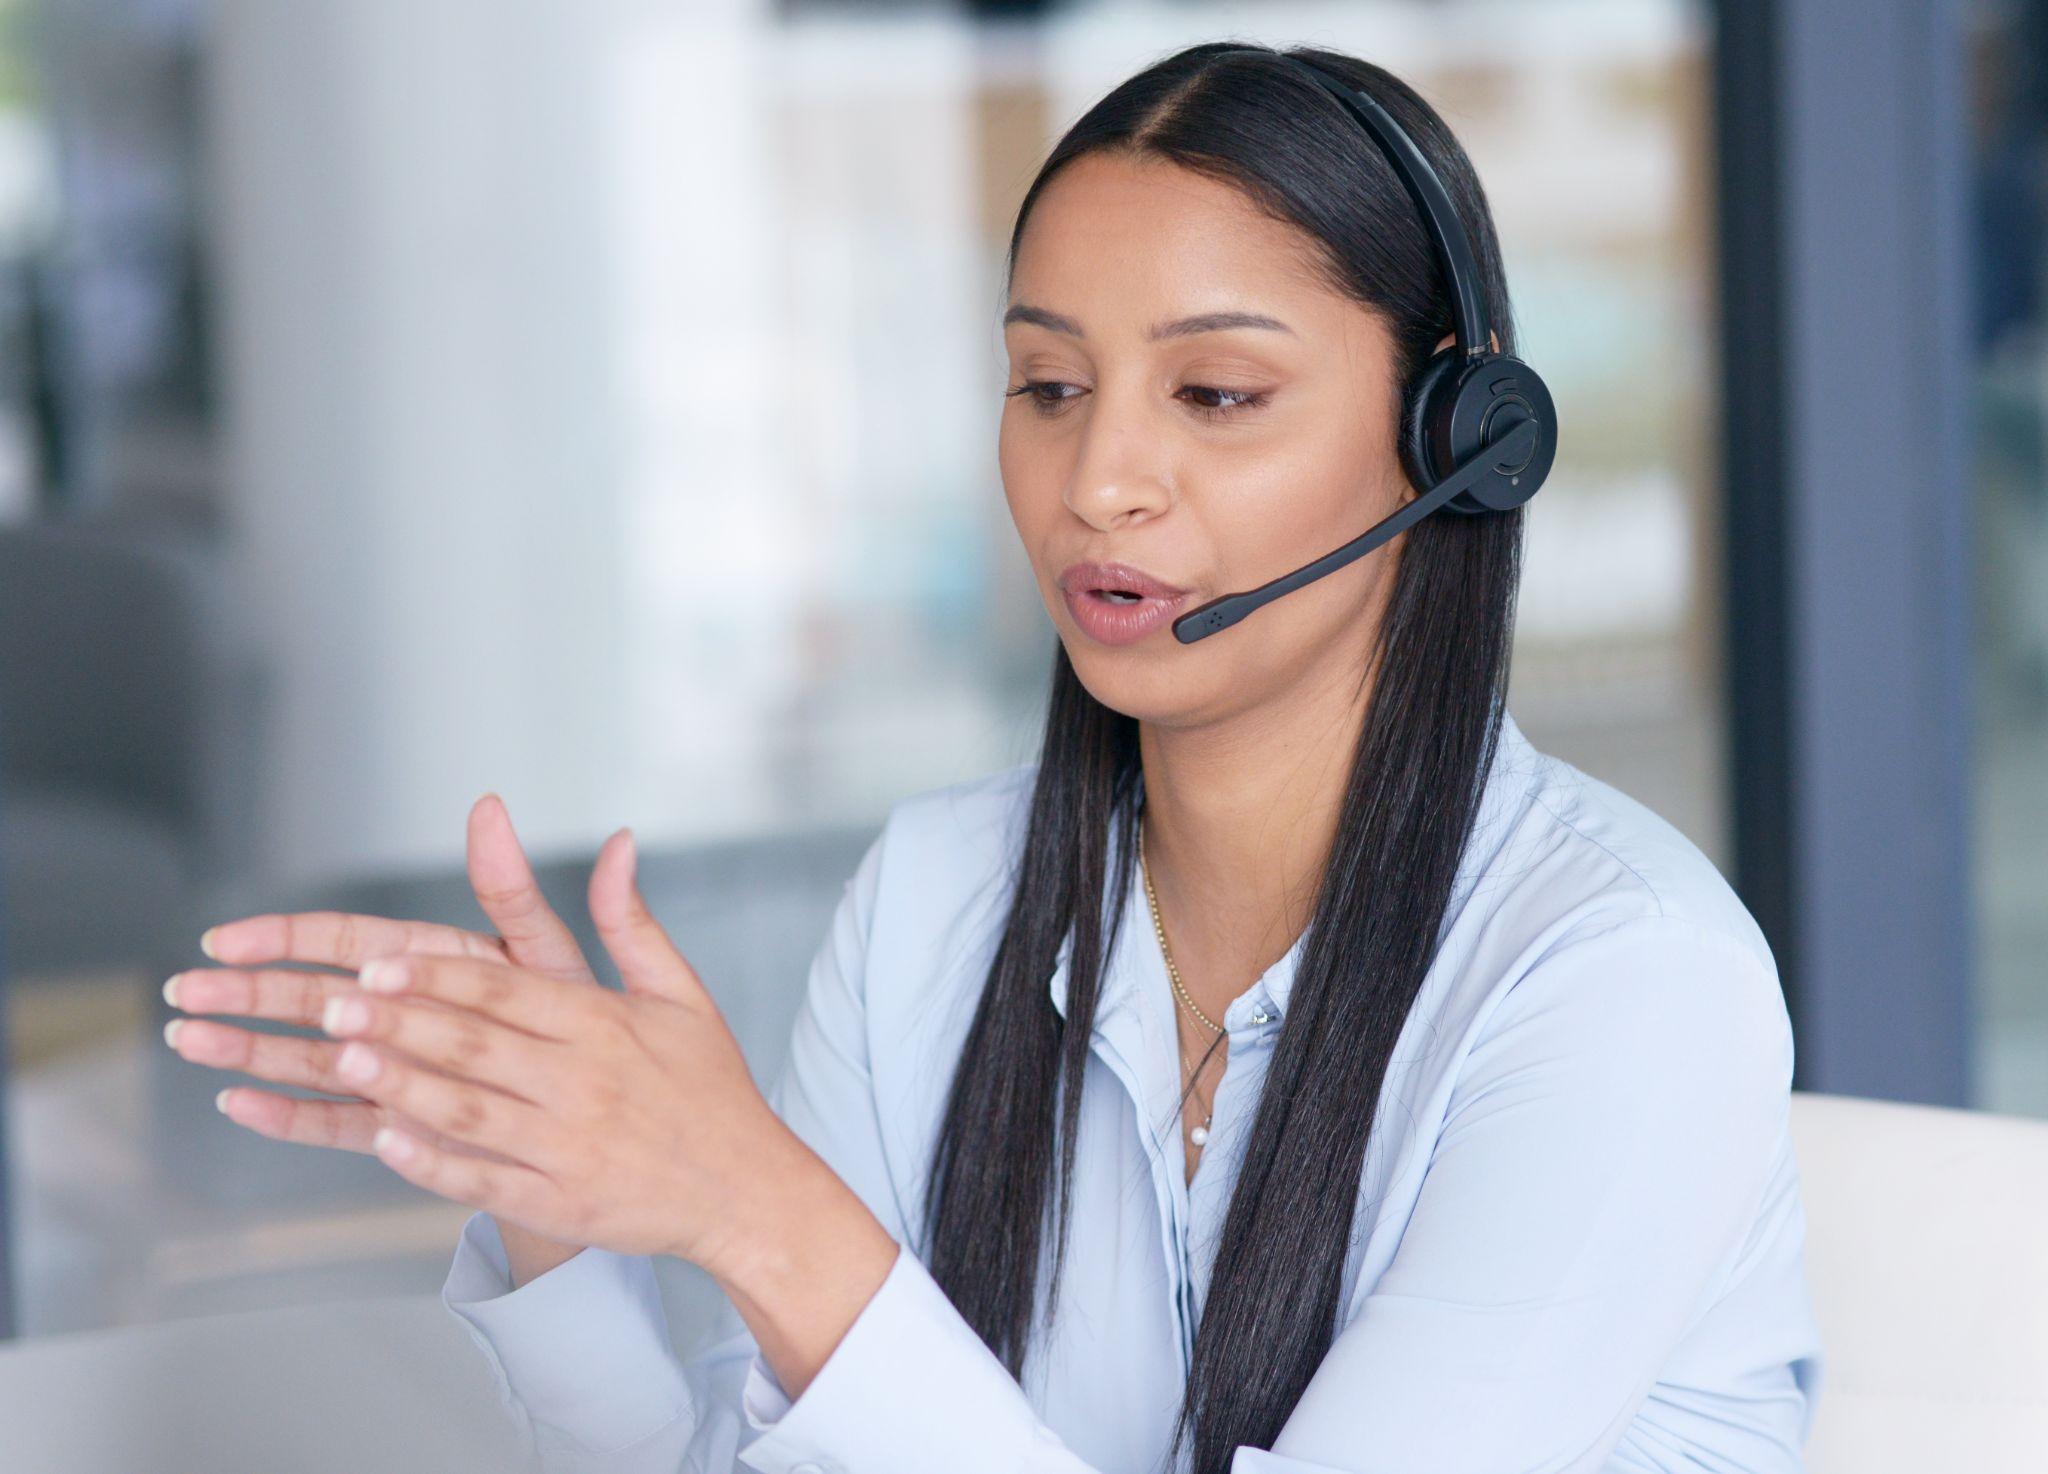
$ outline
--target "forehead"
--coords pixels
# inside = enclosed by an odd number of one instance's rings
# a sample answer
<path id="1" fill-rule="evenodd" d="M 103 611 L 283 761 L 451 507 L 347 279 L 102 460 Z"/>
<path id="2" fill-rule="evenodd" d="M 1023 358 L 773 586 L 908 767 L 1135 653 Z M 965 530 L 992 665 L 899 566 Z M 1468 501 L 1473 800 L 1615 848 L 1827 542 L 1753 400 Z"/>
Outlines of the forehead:
<path id="1" fill-rule="evenodd" d="M 1316 244 L 1302 230 L 1263 212 L 1244 192 L 1231 184 L 1158 158 L 1097 153 L 1068 163 L 1039 194 L 1018 245 L 1010 298 L 1073 313 L 1085 321 L 1155 321 L 1166 307 L 1213 305 L 1204 299 L 1220 295 L 1256 301 L 1292 323 L 1311 307 L 1325 307 L 1342 300 L 1316 276 Z"/>

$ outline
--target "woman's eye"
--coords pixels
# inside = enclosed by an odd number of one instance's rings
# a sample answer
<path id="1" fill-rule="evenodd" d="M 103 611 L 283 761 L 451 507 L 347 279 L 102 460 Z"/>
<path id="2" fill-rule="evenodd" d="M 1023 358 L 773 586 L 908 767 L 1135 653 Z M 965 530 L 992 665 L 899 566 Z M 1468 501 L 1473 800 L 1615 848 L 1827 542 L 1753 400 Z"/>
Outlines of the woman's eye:
<path id="1" fill-rule="evenodd" d="M 1240 410 L 1255 408 L 1265 403 L 1268 397 L 1264 392 L 1235 391 L 1207 386 L 1189 385 L 1182 392 L 1218 396 L 1227 402 L 1215 405 L 1196 403 L 1194 407 L 1207 417 L 1220 419 Z"/>
<path id="2" fill-rule="evenodd" d="M 1213 396 L 1217 402 L 1188 401 L 1199 415 L 1212 419 L 1222 419 L 1240 411 L 1260 407 L 1269 397 L 1265 392 L 1237 391 L 1202 385 L 1188 385 L 1180 391 L 1180 395 Z M 1044 391 L 1069 389 L 1075 386 L 1059 381 L 1028 380 L 1020 386 L 1006 390 L 1007 398 L 1027 394 L 1042 415 L 1058 414 L 1064 401 L 1077 396 L 1061 393 L 1048 398 Z"/>
<path id="3" fill-rule="evenodd" d="M 1075 387 L 1059 381 L 1028 380 L 1020 386 L 1006 390 L 1006 397 L 1030 396 L 1031 401 L 1041 414 L 1054 414 L 1058 412 L 1059 405 L 1071 396 L 1061 395 L 1049 400 L 1040 391 L 1050 389 L 1062 389 Z"/>

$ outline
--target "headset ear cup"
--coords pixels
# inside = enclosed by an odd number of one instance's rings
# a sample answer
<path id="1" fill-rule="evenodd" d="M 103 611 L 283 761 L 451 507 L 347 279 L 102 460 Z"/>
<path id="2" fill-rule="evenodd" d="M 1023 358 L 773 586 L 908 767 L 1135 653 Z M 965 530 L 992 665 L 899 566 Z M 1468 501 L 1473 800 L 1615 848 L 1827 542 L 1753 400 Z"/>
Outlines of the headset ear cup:
<path id="1" fill-rule="evenodd" d="M 1538 439 L 1521 467 L 1510 472 L 1498 468 L 1442 504 L 1440 510 L 1468 515 L 1509 510 L 1527 501 L 1542 486 L 1557 448 L 1555 408 L 1548 389 L 1532 368 L 1512 356 L 1495 354 L 1467 362 L 1454 347 L 1441 350 L 1416 375 L 1405 398 L 1400 433 L 1402 463 L 1421 495 L 1451 475 L 1460 461 L 1527 418 L 1537 421 Z"/>
<path id="2" fill-rule="evenodd" d="M 1449 468 L 1440 465 L 1432 422 L 1441 418 L 1438 407 L 1443 401 L 1445 384 L 1452 382 L 1460 357 L 1455 345 L 1437 351 L 1409 382 L 1404 397 L 1399 440 L 1404 467 L 1419 496 L 1441 480 Z"/>
<path id="3" fill-rule="evenodd" d="M 1449 469 L 1525 422 L 1533 422 L 1537 435 L 1520 462 L 1506 467 L 1496 462 L 1482 478 L 1444 504 L 1448 510 L 1471 513 L 1512 510 L 1526 502 L 1542 487 L 1557 449 L 1556 413 L 1552 397 L 1539 375 L 1523 361 L 1508 355 L 1494 355 L 1471 363 L 1440 390 L 1434 412 L 1442 417 L 1428 424 L 1435 462 Z"/>

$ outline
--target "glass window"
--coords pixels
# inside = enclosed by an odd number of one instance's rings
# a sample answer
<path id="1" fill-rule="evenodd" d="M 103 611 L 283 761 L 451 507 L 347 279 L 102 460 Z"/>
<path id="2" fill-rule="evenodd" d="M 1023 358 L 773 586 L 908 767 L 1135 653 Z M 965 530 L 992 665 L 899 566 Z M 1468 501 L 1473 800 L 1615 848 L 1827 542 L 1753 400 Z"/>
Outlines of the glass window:
<path id="1" fill-rule="evenodd" d="M 95 512 L 179 509 L 127 533 L 174 540 L 193 614 L 192 668 L 230 672 L 219 686 L 179 678 L 194 768 L 225 775 L 171 831 L 127 788 L 89 800 L 128 856 L 149 832 L 169 921 L 105 956 L 106 927 L 46 911 L 47 959 L 12 979 L 24 1325 L 38 1332 L 364 1293 L 438 1288 L 462 1213 L 363 1159 L 262 1140 L 212 1114 L 222 1075 L 166 1051 L 156 990 L 171 969 L 198 966 L 198 923 L 304 896 L 478 924 L 460 877 L 466 809 L 494 789 L 572 908 L 579 863 L 622 822 L 669 877 L 653 901 L 751 1043 L 775 1049 L 850 863 L 845 841 L 902 796 L 1033 758 L 1054 636 L 998 484 L 1003 254 L 1015 206 L 1048 145 L 1105 90 L 1170 49 L 1225 34 L 1324 41 L 1393 69 L 1440 108 L 1476 160 L 1504 240 L 1522 355 L 1543 372 L 1562 413 L 1561 453 L 1532 515 L 1511 703 L 1533 740 L 1665 814 L 1726 868 L 1712 386 L 1710 44 L 1701 0 L 1585 4 L 993 5 L 974 11 L 735 0 L 693 5 L 239 5 L 83 6 L 56 52 L 0 52 L 0 233 L 24 215 L 11 177 L 32 96 L 64 67 L 55 224 L 95 267 L 57 280 L 56 316 L 102 336 L 45 388 Z M 35 411 L 0 385 L 0 505 L 55 505 L 30 454 Z M 154 705 L 120 734 L 186 778 Z M 748 868 L 720 870 L 725 844 L 756 844 Z"/>
<path id="2" fill-rule="evenodd" d="M 2048 631 L 2048 345 L 2043 318 L 2043 180 L 2048 161 L 2048 73 L 2042 70 L 2048 13 L 2041 5 L 1979 2 L 1972 7 L 1971 88 L 1974 169 L 1969 196 L 1974 247 L 1973 347 L 1977 532 L 1975 881 L 1979 985 L 1974 1104 L 1996 1111 L 2048 1116 L 2048 903 Z"/>

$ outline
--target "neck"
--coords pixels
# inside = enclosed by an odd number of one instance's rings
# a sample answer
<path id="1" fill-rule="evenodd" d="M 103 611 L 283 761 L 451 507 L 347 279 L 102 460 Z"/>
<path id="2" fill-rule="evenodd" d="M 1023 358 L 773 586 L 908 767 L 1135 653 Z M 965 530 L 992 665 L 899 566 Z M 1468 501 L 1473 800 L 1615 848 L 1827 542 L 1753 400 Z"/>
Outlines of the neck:
<path id="1" fill-rule="evenodd" d="M 1265 710 L 1241 714 L 1226 722 L 1178 730 L 1141 722 L 1139 741 L 1145 788 L 1144 833 L 1146 858 L 1172 953 L 1184 984 L 1203 1011 L 1213 1019 L 1287 951 L 1311 919 L 1350 775 L 1348 771 L 1372 687 L 1359 690 L 1355 667 L 1347 678 L 1328 682 L 1323 696 L 1281 713 Z"/>

